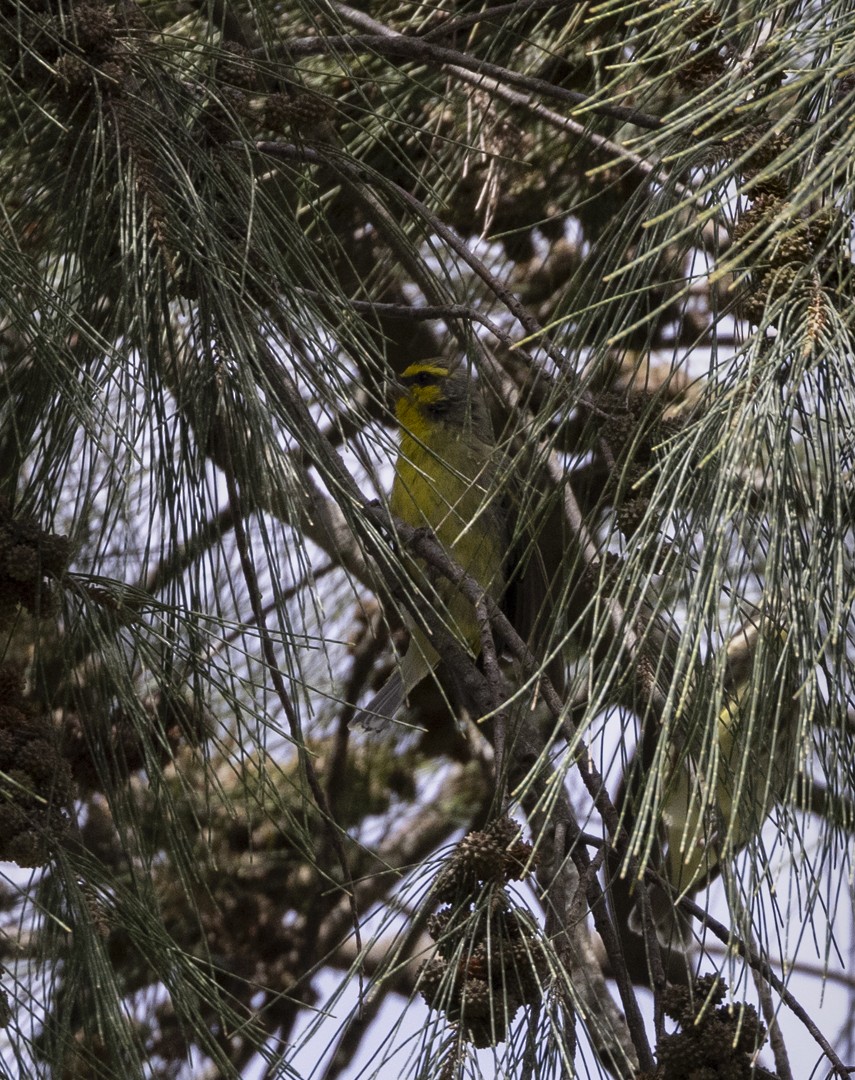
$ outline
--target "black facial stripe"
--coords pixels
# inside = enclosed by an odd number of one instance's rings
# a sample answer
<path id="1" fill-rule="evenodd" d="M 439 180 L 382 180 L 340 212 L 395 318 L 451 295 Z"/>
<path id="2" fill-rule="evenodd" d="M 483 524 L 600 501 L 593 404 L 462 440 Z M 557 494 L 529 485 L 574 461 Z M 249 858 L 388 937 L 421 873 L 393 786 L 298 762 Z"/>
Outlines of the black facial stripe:
<path id="1" fill-rule="evenodd" d="M 438 374 L 428 371 L 420 371 L 408 376 L 403 376 L 400 381 L 404 386 L 417 386 L 422 387 L 437 386 L 447 378 L 447 374 Z"/>

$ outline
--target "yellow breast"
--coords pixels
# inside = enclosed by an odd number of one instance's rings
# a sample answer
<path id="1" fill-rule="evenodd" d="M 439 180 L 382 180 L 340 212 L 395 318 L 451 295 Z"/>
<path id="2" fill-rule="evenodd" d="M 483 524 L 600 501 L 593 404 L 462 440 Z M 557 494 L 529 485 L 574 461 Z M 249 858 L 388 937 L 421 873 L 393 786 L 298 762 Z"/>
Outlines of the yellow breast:
<path id="1" fill-rule="evenodd" d="M 403 399 L 397 410 L 402 426 L 399 455 L 390 503 L 392 513 L 414 527 L 429 526 L 446 552 L 495 599 L 503 589 L 502 563 L 507 548 L 503 517 L 498 507 L 494 481 L 493 447 L 474 437 L 469 432 L 452 428 L 442 422 L 429 422 L 420 409 Z M 432 586 L 420 563 L 413 561 L 410 568 L 414 584 L 460 640 L 475 652 L 480 638 L 473 608 L 448 581 L 438 581 Z"/>

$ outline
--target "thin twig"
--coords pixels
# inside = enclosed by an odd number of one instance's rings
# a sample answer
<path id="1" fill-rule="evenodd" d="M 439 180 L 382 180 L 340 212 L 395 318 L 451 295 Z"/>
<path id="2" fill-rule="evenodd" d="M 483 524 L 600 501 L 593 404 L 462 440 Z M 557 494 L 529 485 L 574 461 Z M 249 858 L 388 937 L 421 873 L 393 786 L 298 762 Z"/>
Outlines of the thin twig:
<path id="1" fill-rule="evenodd" d="M 849 1077 L 852 1073 L 843 1063 L 833 1048 L 806 1011 L 788 989 L 784 983 L 774 972 L 769 962 L 757 954 L 741 939 L 721 923 L 712 917 L 707 910 L 687 897 L 678 900 L 678 906 L 688 914 L 694 916 L 716 937 L 727 947 L 729 954 L 735 952 L 745 960 L 751 968 L 759 972 L 768 983 L 779 995 L 781 999 L 802 1023 L 827 1057 L 832 1067 L 832 1073 L 842 1077 Z"/>
<path id="2" fill-rule="evenodd" d="M 804 962 L 790 960 L 787 965 L 788 972 L 816 978 L 824 982 L 835 983 L 850 990 L 855 992 L 855 974 L 849 975 L 842 971 L 829 970 L 824 964 L 812 964 Z M 729 957 L 730 953 L 728 949 L 719 945 L 705 944 L 704 949 L 706 954 L 723 958 Z"/>
<path id="3" fill-rule="evenodd" d="M 600 152 L 626 161 L 643 173 L 648 176 L 661 170 L 661 166 L 646 159 L 625 147 L 591 130 L 583 124 L 550 109 L 526 95 L 504 85 L 498 81 L 483 75 L 477 76 L 462 70 L 454 73 L 464 81 L 494 95 L 508 104 L 524 109 L 555 128 L 569 133 L 587 142 Z M 676 183 L 672 188 L 683 198 L 689 198 L 695 193 L 684 184 Z M 659 178 L 663 185 L 669 182 L 667 175 L 662 173 Z"/>
<path id="4" fill-rule="evenodd" d="M 512 344 L 512 337 L 488 317 L 470 306 L 463 304 L 431 304 L 419 306 L 407 303 L 392 303 L 352 299 L 348 298 L 345 303 L 348 308 L 358 312 L 381 315 L 387 318 L 411 321 L 430 321 L 450 319 L 468 320 L 481 324 L 503 343 Z M 306 297 L 330 303 L 330 296 L 317 290 L 295 288 L 295 292 Z"/>
<path id="5" fill-rule="evenodd" d="M 292 56 L 347 51 L 369 51 L 386 56 L 424 63 L 439 64 L 450 68 L 476 72 L 535 93 L 571 104 L 577 108 L 651 130 L 659 130 L 663 125 L 662 119 L 632 107 L 596 102 L 587 94 L 558 86 L 538 77 L 529 76 L 421 38 L 404 35 L 346 4 L 331 0 L 330 6 L 344 21 L 369 33 L 358 35 L 346 35 L 303 38 L 284 42 L 281 50 Z"/>
<path id="6" fill-rule="evenodd" d="M 762 1013 L 767 1026 L 768 1036 L 772 1049 L 778 1080 L 794 1080 L 786 1047 L 769 986 L 758 971 L 753 969 L 752 973 L 761 1006 Z"/>
<path id="7" fill-rule="evenodd" d="M 507 15 L 520 14 L 527 15 L 536 11 L 552 9 L 559 11 L 565 8 L 571 9 L 578 8 L 578 0 L 515 0 L 515 2 L 498 5 L 457 17 L 451 17 L 423 31 L 411 35 L 423 40 L 432 40 L 438 37 L 444 37 L 483 23 L 488 25 Z"/>

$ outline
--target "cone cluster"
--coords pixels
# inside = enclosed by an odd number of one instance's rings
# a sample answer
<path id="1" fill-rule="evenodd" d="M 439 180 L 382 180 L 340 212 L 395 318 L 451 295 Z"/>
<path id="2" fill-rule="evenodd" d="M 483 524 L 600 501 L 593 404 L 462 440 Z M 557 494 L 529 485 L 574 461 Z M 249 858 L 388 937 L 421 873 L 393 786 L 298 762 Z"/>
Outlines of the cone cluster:
<path id="1" fill-rule="evenodd" d="M 8 626 L 17 614 L 19 606 L 34 614 L 44 614 L 50 609 L 51 595 L 49 583 L 44 579 L 60 577 L 66 568 L 71 550 L 68 538 L 42 530 L 34 518 L 27 515 L 13 516 L 7 503 L 0 501 L 0 630 Z"/>
<path id="2" fill-rule="evenodd" d="M 509 1026 L 521 1007 L 541 1002 L 550 964 L 536 926 L 503 887 L 511 880 L 524 878 L 532 866 L 532 847 L 518 839 L 519 825 L 505 816 L 483 830 L 471 832 L 462 839 L 437 881 L 434 895 L 448 903 L 428 919 L 428 931 L 437 945 L 435 955 L 421 967 L 419 987 L 429 1006 L 444 1012 L 449 1020 L 459 1025 L 466 1039 L 478 1048 L 497 1045 L 507 1038 Z"/>
<path id="3" fill-rule="evenodd" d="M 47 862 L 54 846 L 67 830 L 69 821 L 67 808 L 72 792 L 71 772 L 68 764 L 59 752 L 53 723 L 49 714 L 39 710 L 25 699 L 23 680 L 18 669 L 9 663 L 0 666 L 0 860 L 17 862 L 20 866 L 37 867 Z"/>
<path id="4" fill-rule="evenodd" d="M 662 1003 L 665 1014 L 679 1025 L 680 1030 L 662 1036 L 657 1044 L 658 1068 L 654 1074 L 645 1074 L 638 1080 L 748 1080 L 761 1075 L 767 1080 L 775 1080 L 774 1075 L 766 1070 L 758 1072 L 753 1060 L 766 1035 L 766 1030 L 753 1006 L 742 1003 L 723 1004 L 728 985 L 712 974 L 698 978 L 692 986 L 670 986 L 663 995 Z"/>

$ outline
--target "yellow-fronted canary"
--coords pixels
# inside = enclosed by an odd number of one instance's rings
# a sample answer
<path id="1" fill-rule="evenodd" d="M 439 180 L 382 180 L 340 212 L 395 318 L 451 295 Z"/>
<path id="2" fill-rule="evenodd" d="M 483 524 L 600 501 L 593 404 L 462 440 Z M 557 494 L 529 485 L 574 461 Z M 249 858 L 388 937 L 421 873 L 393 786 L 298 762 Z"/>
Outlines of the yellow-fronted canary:
<path id="1" fill-rule="evenodd" d="M 672 765 L 662 815 L 667 846 L 664 869 L 672 891 L 672 900 L 656 904 L 658 931 L 663 940 L 678 944 L 686 937 L 687 921 L 674 917 L 673 898 L 692 894 L 722 871 L 722 860 L 730 860 L 759 835 L 775 804 L 783 798 L 794 775 L 798 712 L 785 652 L 787 633 L 769 619 L 747 623 L 727 645 L 723 703 L 717 718 L 714 739 L 705 738 L 702 730 L 691 731 L 685 745 L 674 745 L 671 756 Z"/>
<path id="2" fill-rule="evenodd" d="M 509 541 L 507 518 L 498 486 L 499 459 L 490 419 L 481 391 L 464 366 L 438 361 L 411 365 L 402 373 L 395 411 L 400 427 L 400 440 L 389 507 L 392 514 L 413 527 L 429 527 L 447 554 L 493 598 L 498 600 L 504 588 L 504 567 Z M 395 671 L 368 704 L 355 715 L 350 726 L 378 732 L 395 719 L 413 689 L 436 670 L 440 659 L 426 632 L 410 618 L 404 618 L 411 632 L 409 646 Z M 406 557 L 405 565 L 417 605 L 428 604 L 456 639 L 474 656 L 480 652 L 480 634 L 474 607 L 449 580 L 430 577 L 422 561 Z"/>

